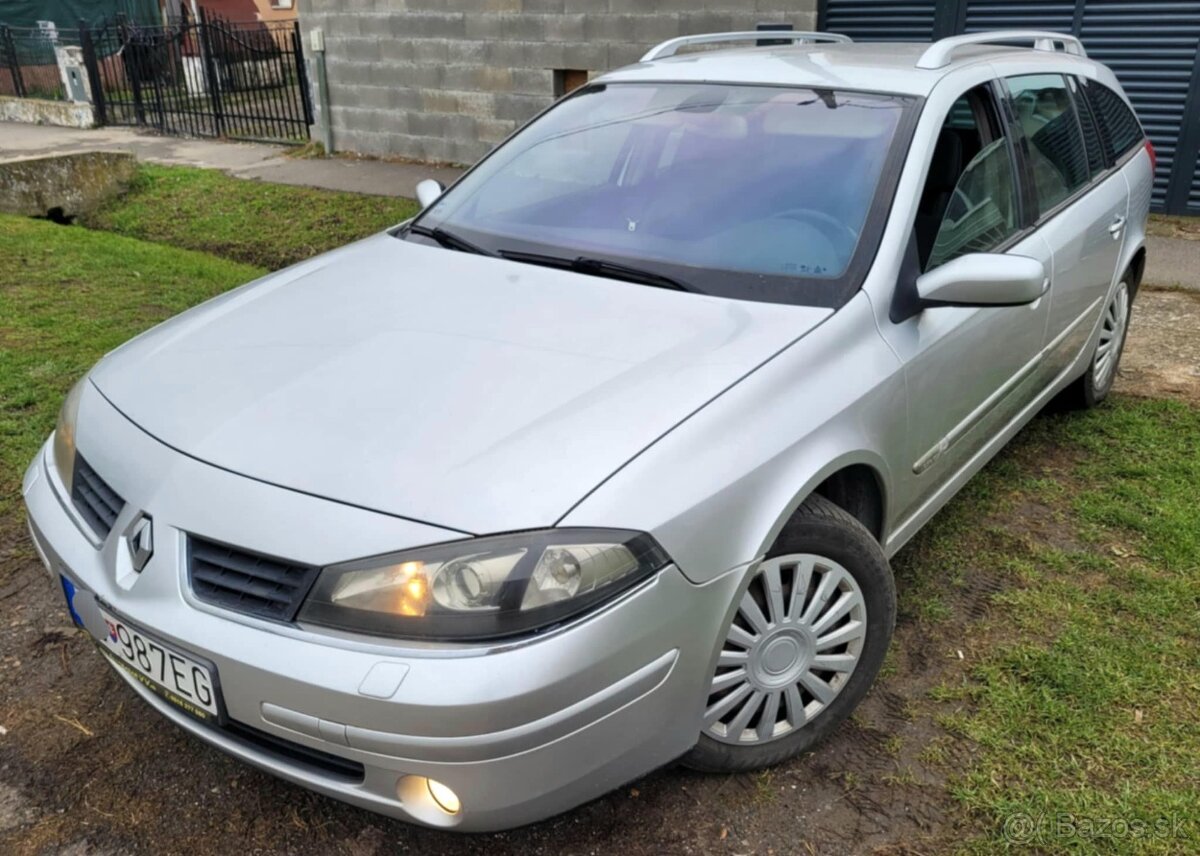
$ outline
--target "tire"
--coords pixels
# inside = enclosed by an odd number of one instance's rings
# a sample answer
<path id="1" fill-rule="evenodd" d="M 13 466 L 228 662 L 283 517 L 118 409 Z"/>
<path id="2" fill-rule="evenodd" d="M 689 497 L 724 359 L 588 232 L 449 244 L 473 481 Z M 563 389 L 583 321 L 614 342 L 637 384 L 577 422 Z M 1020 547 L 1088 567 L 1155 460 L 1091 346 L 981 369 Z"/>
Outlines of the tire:
<path id="1" fill-rule="evenodd" d="M 1111 390 L 1116 377 L 1127 334 L 1134 293 L 1128 271 L 1122 278 L 1105 308 L 1101 323 L 1101 334 L 1085 372 L 1064 391 L 1064 398 L 1067 404 L 1076 409 L 1091 409 L 1103 402 Z"/>
<path id="2" fill-rule="evenodd" d="M 878 674 L 893 633 L 896 609 L 895 586 L 890 566 L 877 541 L 858 520 L 828 500 L 814 494 L 797 510 L 743 591 L 718 656 L 699 741 L 680 761 L 690 768 L 707 772 L 743 772 L 775 765 L 807 751 L 846 719 L 863 699 Z M 819 607 L 818 596 L 827 592 Z"/>

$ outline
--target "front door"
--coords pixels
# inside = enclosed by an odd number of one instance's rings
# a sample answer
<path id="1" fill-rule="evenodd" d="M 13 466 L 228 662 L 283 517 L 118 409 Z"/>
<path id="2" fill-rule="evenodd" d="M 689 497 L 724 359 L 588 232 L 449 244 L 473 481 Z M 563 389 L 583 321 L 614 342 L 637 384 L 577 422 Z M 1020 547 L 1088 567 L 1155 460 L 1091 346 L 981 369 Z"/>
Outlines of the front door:
<path id="1" fill-rule="evenodd" d="M 928 307 L 890 328 L 887 337 L 903 361 L 908 399 L 907 458 L 898 472 L 906 507 L 895 509 L 898 523 L 917 513 L 1036 393 L 1030 376 L 1045 342 L 1049 303 L 1045 296 L 1029 305 L 1009 307 Z M 965 92 L 948 113 L 938 139 L 916 220 L 913 239 L 921 271 L 929 271 L 967 253 L 1005 252 L 1037 258 L 1050 272 L 1053 260 L 1043 239 L 1025 227 L 1014 145 L 992 86 L 984 85 Z"/>

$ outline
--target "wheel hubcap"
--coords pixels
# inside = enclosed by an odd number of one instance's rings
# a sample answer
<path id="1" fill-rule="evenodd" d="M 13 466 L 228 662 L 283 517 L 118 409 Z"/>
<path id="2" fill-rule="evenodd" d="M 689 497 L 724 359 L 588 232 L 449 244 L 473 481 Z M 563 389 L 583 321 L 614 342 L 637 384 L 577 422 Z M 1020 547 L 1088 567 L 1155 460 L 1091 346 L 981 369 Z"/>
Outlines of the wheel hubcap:
<path id="1" fill-rule="evenodd" d="M 704 730 L 713 738 L 726 743 L 755 744 L 782 738 L 807 724 L 836 698 L 857 666 L 865 639 L 867 616 L 861 589 L 847 570 L 835 561 L 809 553 L 767 559 L 761 564 L 743 597 L 720 653 L 704 716 Z"/>
<path id="2" fill-rule="evenodd" d="M 1126 332 L 1129 310 L 1128 287 L 1123 281 L 1118 287 L 1104 314 L 1099 341 L 1093 362 L 1093 382 L 1096 389 L 1105 389 L 1111 380 L 1116 368 Z"/>

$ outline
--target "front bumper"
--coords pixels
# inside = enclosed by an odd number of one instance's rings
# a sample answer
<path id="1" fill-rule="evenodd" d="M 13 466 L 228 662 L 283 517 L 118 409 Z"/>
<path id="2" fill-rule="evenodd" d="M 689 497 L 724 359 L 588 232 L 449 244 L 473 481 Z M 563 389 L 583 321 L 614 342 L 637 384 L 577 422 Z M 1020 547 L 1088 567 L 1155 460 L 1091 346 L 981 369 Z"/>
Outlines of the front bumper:
<path id="1" fill-rule="evenodd" d="M 696 742 L 713 659 L 742 574 L 732 571 L 703 586 L 693 585 L 673 566 L 594 614 L 532 640 L 467 646 L 394 644 L 261 621 L 198 603 L 188 589 L 183 563 L 186 532 L 281 556 L 321 564 L 446 539 L 446 532 L 248 480 L 178 454 L 146 435 L 95 395 L 86 400 L 88 433 L 80 437 L 81 451 L 127 502 L 111 533 L 98 547 L 77 518 L 54 468 L 49 441 L 25 474 L 24 495 L 34 541 L 52 575 L 66 575 L 80 590 L 73 604 L 87 631 L 99 639 L 104 631 L 97 598 L 138 626 L 215 665 L 231 728 L 205 726 L 151 693 L 121 669 L 117 672 L 157 710 L 196 736 L 271 773 L 355 805 L 413 822 L 473 831 L 504 829 L 549 817 L 606 792 L 683 754 Z M 154 516 L 155 553 L 140 575 L 129 570 L 123 530 L 140 510 Z M 430 777 L 451 787 L 461 800 L 462 811 L 450 816 L 400 782 L 407 777 Z M 332 544 L 355 544 L 335 556 Z"/>

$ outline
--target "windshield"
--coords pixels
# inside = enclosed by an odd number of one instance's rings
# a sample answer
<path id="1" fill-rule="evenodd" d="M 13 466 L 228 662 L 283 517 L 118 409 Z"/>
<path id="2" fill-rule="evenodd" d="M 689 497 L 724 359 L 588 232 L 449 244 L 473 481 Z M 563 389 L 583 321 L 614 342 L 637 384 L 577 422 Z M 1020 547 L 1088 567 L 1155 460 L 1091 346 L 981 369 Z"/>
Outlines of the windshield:
<path id="1" fill-rule="evenodd" d="M 690 290 L 752 299 L 840 306 L 849 270 L 860 244 L 907 100 L 900 97 L 826 90 L 709 84 L 629 83 L 590 86 L 537 119 L 474 169 L 421 216 L 410 239 L 428 241 L 429 230 L 442 229 L 484 251 L 606 260 L 671 278 Z"/>

